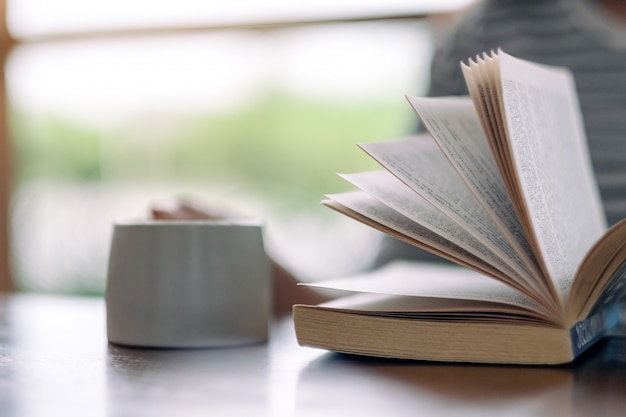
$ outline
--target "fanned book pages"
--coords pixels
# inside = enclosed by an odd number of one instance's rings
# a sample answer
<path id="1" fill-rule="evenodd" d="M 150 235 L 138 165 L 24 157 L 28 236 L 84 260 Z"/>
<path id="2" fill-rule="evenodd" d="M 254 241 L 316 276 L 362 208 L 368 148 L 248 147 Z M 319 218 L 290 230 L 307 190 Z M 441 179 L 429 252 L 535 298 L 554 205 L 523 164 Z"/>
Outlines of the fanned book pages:
<path id="1" fill-rule="evenodd" d="M 397 140 L 360 144 L 361 148 L 381 165 L 381 170 L 341 175 L 356 189 L 328 196 L 322 203 L 358 221 L 467 268 L 400 263 L 364 275 L 320 283 L 316 286 L 350 291 L 355 294 L 320 305 L 294 305 L 294 321 L 299 344 L 353 354 L 424 360 L 529 364 L 555 364 L 570 362 L 620 323 L 620 308 L 626 294 L 626 220 L 608 229 L 594 176 L 573 77 L 567 69 L 535 64 L 498 51 L 484 54 L 460 65 L 471 96 L 432 98 L 407 97 L 429 134 Z"/>

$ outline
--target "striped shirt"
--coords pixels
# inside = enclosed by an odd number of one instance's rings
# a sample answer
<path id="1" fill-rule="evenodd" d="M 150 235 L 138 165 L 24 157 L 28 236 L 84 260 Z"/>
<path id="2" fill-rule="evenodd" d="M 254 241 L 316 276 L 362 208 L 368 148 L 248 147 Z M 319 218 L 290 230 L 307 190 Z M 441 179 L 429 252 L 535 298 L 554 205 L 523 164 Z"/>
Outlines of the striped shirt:
<path id="1" fill-rule="evenodd" d="M 626 217 L 626 21 L 617 19 L 587 0 L 484 0 L 474 5 L 437 47 L 432 62 L 430 96 L 437 96 L 467 94 L 459 63 L 485 51 L 499 48 L 514 56 L 545 64 L 569 67 L 573 72 L 579 96 L 592 161 L 609 224 L 613 224 Z M 418 256 L 415 249 L 403 244 L 384 242 L 376 265 L 397 257 L 433 259 L 429 256 Z"/>
<path id="2" fill-rule="evenodd" d="M 477 4 L 458 25 L 456 29 L 437 50 L 433 59 L 430 96 L 468 94 L 459 67 L 459 62 L 480 53 L 501 47 L 504 51 L 514 56 L 541 63 L 569 67 L 574 74 L 584 120 L 592 161 L 603 200 L 609 224 L 613 224 L 626 216 L 626 21 L 621 22 L 584 0 L 488 0 Z"/>

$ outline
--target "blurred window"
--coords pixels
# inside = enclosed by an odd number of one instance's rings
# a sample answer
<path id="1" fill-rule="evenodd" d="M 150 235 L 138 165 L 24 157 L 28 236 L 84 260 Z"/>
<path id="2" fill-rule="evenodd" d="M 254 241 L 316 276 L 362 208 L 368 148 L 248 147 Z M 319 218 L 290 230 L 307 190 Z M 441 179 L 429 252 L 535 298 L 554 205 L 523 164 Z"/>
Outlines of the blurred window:
<path id="1" fill-rule="evenodd" d="M 234 0 L 215 6 L 214 2 L 183 0 L 172 1 L 112 0 L 101 2 L 70 0 L 12 0 L 8 6 L 8 29 L 19 42 L 5 63 L 16 183 L 12 200 L 12 240 L 14 273 L 19 289 L 102 294 L 112 221 L 118 217 L 143 215 L 148 203 L 185 194 L 210 204 L 224 204 L 265 219 L 269 251 L 303 277 L 313 279 L 354 271 L 365 266 L 376 250 L 377 234 L 319 205 L 324 194 L 349 189 L 334 173 L 370 169 L 376 165 L 355 146 L 359 142 L 390 139 L 411 133 L 416 121 L 403 95 L 425 93 L 432 46 L 431 22 L 424 15 L 448 12 L 464 5 L 468 1 L 323 1 L 309 2 Z"/>

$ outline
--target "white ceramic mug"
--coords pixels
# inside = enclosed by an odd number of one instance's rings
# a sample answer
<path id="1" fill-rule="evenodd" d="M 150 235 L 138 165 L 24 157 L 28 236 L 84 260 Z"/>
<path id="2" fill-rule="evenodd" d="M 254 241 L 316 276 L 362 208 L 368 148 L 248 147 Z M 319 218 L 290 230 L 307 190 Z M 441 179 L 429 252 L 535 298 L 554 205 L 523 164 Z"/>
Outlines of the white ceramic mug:
<path id="1" fill-rule="evenodd" d="M 107 334 L 111 343 L 133 346 L 171 348 L 229 346 L 259 342 L 267 339 L 271 294 L 269 262 L 263 243 L 262 224 L 256 220 L 180 221 L 158 220 L 116 221 L 113 229 L 106 288 Z"/>

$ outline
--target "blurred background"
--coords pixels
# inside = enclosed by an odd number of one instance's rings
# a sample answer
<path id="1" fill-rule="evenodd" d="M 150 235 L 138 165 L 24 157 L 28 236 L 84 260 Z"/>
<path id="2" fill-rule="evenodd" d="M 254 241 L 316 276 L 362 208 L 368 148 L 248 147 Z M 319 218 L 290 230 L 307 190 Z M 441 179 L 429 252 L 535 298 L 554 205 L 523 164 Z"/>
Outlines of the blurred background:
<path id="1" fill-rule="evenodd" d="M 149 204 L 184 195 L 208 204 L 224 205 L 265 220 L 267 250 L 305 281 L 352 273 L 367 267 L 377 249 L 379 234 L 319 204 L 324 195 L 351 188 L 335 174 L 375 168 L 375 163 L 356 147 L 356 143 L 397 138 L 409 134 L 418 120 L 404 98 L 405 94 L 420 95 L 426 93 L 431 55 L 440 30 L 453 22 L 455 13 L 467 5 L 469 0 L 320 0 L 303 3 L 282 0 L 211 2 L 196 0 L 92 0 L 7 0 L 4 32 L 7 138 L 2 149 L 1 163 L 10 174 L 8 198 L 10 269 L 16 288 L 22 290 L 103 295 L 112 224 L 115 218 L 144 216 Z"/>

